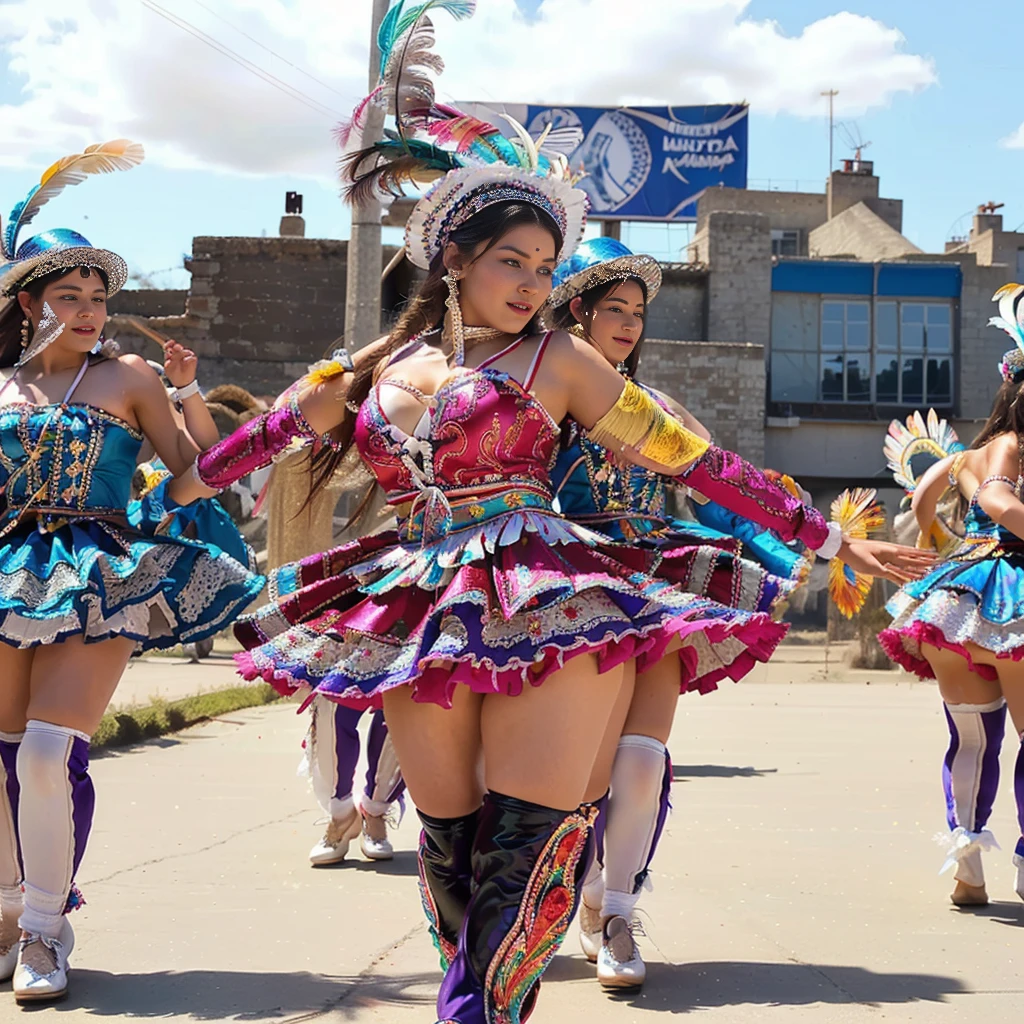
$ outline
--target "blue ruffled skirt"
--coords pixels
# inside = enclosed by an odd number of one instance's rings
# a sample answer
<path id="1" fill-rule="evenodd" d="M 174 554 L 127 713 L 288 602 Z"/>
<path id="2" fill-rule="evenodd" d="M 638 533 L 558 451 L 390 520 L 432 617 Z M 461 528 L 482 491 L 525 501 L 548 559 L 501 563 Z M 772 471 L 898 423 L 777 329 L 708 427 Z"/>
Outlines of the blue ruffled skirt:
<path id="1" fill-rule="evenodd" d="M 124 521 L 78 518 L 48 522 L 32 519 L 0 540 L 0 641 L 23 649 L 81 634 L 88 643 L 121 635 L 135 640 L 143 651 L 203 640 L 228 626 L 261 592 L 265 579 L 256 573 L 252 553 L 221 506 L 213 499 L 177 506 L 167 498 L 165 480 L 145 498 L 129 504 Z"/>
<path id="2" fill-rule="evenodd" d="M 983 675 L 994 677 L 994 671 L 988 666 L 975 666 L 965 643 L 971 642 L 1001 657 L 1024 660 L 1024 544 L 1004 544 L 982 557 L 966 555 L 943 564 L 922 579 L 906 585 L 890 600 L 886 608 L 894 618 L 892 624 L 878 635 L 880 643 L 892 659 L 924 679 L 935 675 L 921 653 L 921 644 L 927 644 L 956 651 Z"/>

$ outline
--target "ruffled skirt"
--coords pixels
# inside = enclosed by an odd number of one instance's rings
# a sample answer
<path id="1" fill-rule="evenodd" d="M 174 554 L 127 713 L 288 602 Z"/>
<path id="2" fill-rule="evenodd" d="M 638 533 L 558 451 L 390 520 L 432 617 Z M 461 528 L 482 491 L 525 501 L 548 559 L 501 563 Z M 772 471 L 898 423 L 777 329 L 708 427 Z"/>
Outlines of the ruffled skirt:
<path id="1" fill-rule="evenodd" d="M 264 678 L 284 694 L 306 687 L 352 707 L 379 706 L 382 693 L 397 686 L 412 685 L 414 700 L 449 706 L 456 686 L 467 685 L 476 692 L 518 694 L 526 684 L 538 685 L 575 655 L 594 654 L 604 671 L 636 656 L 640 670 L 661 658 L 678 637 L 686 673 L 695 679 L 739 675 L 771 655 L 786 630 L 765 614 L 728 609 L 706 598 L 685 593 L 645 573 L 656 561 L 649 552 L 616 544 L 549 511 L 519 510 L 458 530 L 430 543 L 402 543 L 395 531 L 369 536 L 282 568 L 270 576 L 271 603 L 239 621 L 234 631 L 246 650 L 235 657 L 245 679 Z"/>
<path id="2" fill-rule="evenodd" d="M 128 507 L 127 521 L 79 518 L 46 524 L 40 529 L 34 520 L 21 525 L 0 541 L 0 641 L 23 649 L 81 634 L 88 643 L 122 635 L 136 641 L 142 651 L 202 640 L 225 628 L 263 590 L 264 578 L 253 571 L 248 554 L 244 564 L 215 543 L 161 532 L 169 527 L 168 509 L 159 501 L 144 507 L 135 502 Z M 185 507 L 181 523 L 217 513 L 195 507 L 206 502 Z M 227 541 L 236 554 L 246 553 L 245 545 Z"/>
<path id="3" fill-rule="evenodd" d="M 894 618 L 890 626 L 879 634 L 879 642 L 892 660 L 922 678 L 934 678 L 934 672 L 921 653 L 922 643 L 952 650 L 964 657 L 973 669 L 986 678 L 996 678 L 992 666 L 976 665 L 964 644 L 971 642 L 994 653 L 999 658 L 1024 659 L 1024 550 L 1006 549 L 984 558 L 964 558 L 945 563 L 921 580 L 905 585 L 889 602 L 887 609 Z"/>

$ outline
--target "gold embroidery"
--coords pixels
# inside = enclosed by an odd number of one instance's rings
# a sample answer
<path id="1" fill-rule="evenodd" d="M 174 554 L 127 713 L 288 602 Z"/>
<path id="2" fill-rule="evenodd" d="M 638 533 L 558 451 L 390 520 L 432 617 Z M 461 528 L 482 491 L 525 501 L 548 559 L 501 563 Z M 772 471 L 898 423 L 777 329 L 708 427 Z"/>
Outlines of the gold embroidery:
<path id="1" fill-rule="evenodd" d="M 667 413 L 642 389 L 632 381 L 627 380 L 618 401 L 595 425 L 588 433 L 593 441 L 614 452 L 621 452 L 627 448 L 632 448 L 645 458 L 665 468 L 666 472 L 674 475 L 704 454 L 711 445 L 689 431 Z"/>

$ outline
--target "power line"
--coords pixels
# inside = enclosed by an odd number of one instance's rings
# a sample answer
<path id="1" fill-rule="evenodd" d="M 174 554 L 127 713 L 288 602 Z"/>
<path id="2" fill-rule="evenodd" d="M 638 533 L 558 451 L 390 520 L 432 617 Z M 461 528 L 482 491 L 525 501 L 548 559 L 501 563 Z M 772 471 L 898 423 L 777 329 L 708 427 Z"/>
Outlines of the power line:
<path id="1" fill-rule="evenodd" d="M 171 13 L 152 0 L 139 0 L 144 6 L 231 60 L 273 87 L 318 113 L 332 118 L 344 116 L 339 112 L 335 111 L 256 65 L 185 20 Z"/>
<path id="2" fill-rule="evenodd" d="M 351 97 L 316 77 L 298 65 L 289 60 L 229 21 L 201 0 L 193 0 L 193 2 L 226 25 L 265 51 L 317 84 L 349 101 Z"/>

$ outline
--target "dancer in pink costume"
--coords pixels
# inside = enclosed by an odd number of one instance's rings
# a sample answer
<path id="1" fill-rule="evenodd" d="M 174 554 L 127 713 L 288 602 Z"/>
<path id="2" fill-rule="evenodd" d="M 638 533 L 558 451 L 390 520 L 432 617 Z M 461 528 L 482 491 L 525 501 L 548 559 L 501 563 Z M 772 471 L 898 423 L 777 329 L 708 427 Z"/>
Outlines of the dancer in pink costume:
<path id="1" fill-rule="evenodd" d="M 648 576 L 651 558 L 567 521 L 552 509 L 550 470 L 567 414 L 623 457 L 693 481 L 702 491 L 831 556 L 840 552 L 862 571 L 886 572 L 881 560 L 917 572 L 921 556 L 892 545 L 849 542 L 816 512 L 773 486 L 754 467 L 692 435 L 578 338 L 536 329 L 536 316 L 551 290 L 552 269 L 578 244 L 585 222 L 585 195 L 572 184 L 564 160 L 543 150 L 520 128 L 511 142 L 491 126 L 436 103 L 424 68 L 438 66 L 424 9 L 393 5 L 381 33 L 383 83 L 368 102 L 382 102 L 398 116 L 383 142 L 354 150 L 346 165 L 353 199 L 408 180 L 435 181 L 408 221 L 405 252 L 428 276 L 391 335 L 344 362 L 314 370 L 296 394 L 198 459 L 196 493 L 206 495 L 298 444 L 322 441 L 320 469 L 329 473 L 353 440 L 399 515 L 397 530 L 376 534 L 280 569 L 271 580 L 275 601 L 238 624 L 241 671 L 289 691 L 305 684 L 353 708 L 382 704 L 409 789 L 423 822 L 421 894 L 446 971 L 438 997 L 438 1017 L 449 1024 L 519 1024 L 535 1005 L 540 979 L 572 920 L 586 860 L 592 810 L 581 806 L 597 750 L 623 685 L 625 661 L 654 661 L 676 648 L 693 660 L 709 648 L 720 661 L 752 648 L 770 649 L 782 630 L 765 614 L 730 610 Z"/>

